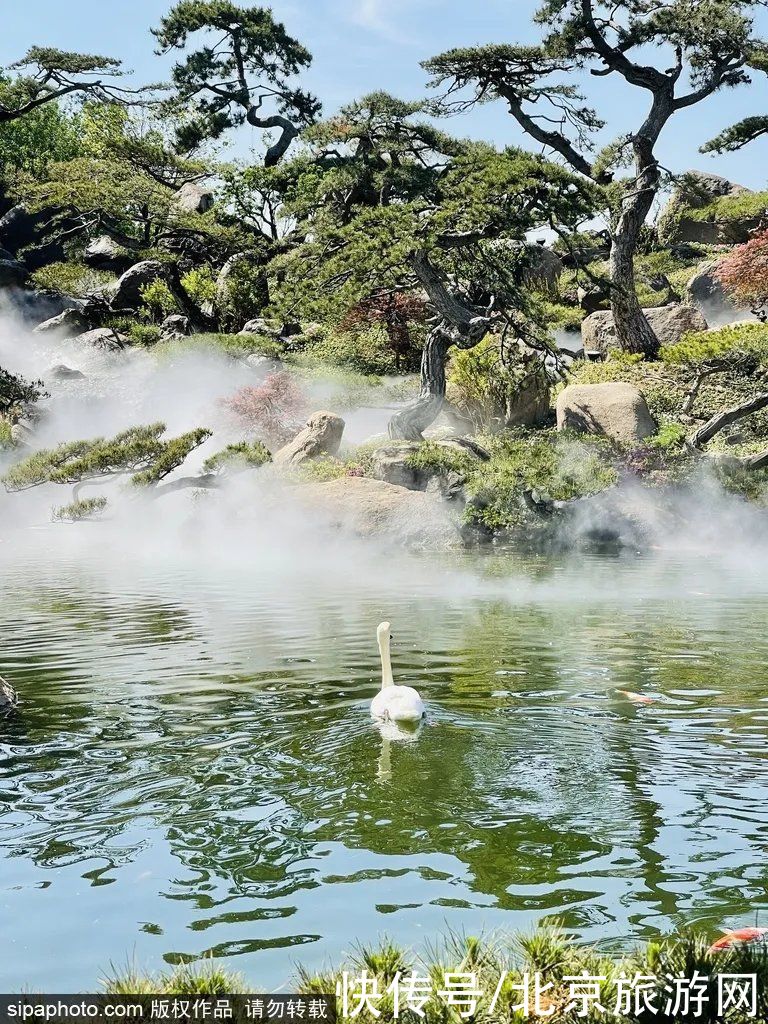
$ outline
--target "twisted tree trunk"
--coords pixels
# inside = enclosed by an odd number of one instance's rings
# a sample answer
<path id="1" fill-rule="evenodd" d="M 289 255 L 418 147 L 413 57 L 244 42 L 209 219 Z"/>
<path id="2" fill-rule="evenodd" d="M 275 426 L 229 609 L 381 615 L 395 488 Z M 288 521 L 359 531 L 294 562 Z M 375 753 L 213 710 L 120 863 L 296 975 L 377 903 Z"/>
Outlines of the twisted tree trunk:
<path id="1" fill-rule="evenodd" d="M 445 403 L 446 385 L 445 367 L 448 351 L 454 345 L 464 348 L 474 347 L 485 336 L 492 320 L 488 315 L 478 315 L 478 311 L 450 292 L 441 274 L 430 262 L 425 253 L 417 252 L 410 259 L 415 275 L 426 291 L 442 322 L 429 332 L 424 347 L 421 365 L 421 385 L 418 397 L 393 416 L 388 425 L 389 436 L 394 439 L 422 441 L 424 430 L 431 425 L 440 413 Z"/>
<path id="2" fill-rule="evenodd" d="M 441 325 L 430 331 L 424 346 L 421 365 L 421 385 L 418 397 L 391 418 L 388 427 L 389 438 L 419 441 L 423 440 L 423 431 L 432 424 L 442 410 L 445 401 L 446 385 L 445 365 L 448 351 L 453 343 L 452 335 Z"/>

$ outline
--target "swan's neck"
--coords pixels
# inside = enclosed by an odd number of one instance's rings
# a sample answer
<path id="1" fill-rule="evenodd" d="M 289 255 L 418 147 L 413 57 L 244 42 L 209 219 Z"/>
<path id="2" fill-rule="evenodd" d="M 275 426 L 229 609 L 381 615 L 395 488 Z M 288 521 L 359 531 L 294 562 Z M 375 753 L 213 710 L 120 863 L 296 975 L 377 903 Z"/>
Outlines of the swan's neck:
<path id="1" fill-rule="evenodd" d="M 382 689 L 389 687 L 394 685 L 391 664 L 389 640 L 385 639 L 380 642 L 379 645 L 382 669 Z"/>

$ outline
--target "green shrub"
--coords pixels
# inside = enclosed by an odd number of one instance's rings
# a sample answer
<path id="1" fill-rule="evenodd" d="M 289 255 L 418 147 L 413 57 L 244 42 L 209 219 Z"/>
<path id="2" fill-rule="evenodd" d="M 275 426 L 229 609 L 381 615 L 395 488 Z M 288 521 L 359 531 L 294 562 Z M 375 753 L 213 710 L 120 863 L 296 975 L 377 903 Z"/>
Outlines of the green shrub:
<path id="1" fill-rule="evenodd" d="M 254 334 L 203 333 L 172 341 L 162 347 L 164 352 L 195 348 L 217 350 L 234 358 L 242 358 L 248 355 L 257 354 L 276 359 L 284 359 L 285 349 L 282 343 L 270 337 Z"/>
<path id="2" fill-rule="evenodd" d="M 685 216 L 689 219 L 701 221 L 730 222 L 763 218 L 768 210 L 768 191 L 761 192 L 745 192 L 727 196 L 718 197 L 709 203 L 697 208 L 685 207 Z"/>
<path id="3" fill-rule="evenodd" d="M 306 461 L 297 468 L 297 472 L 300 477 L 307 480 L 317 482 L 325 482 L 346 476 L 349 472 L 349 466 L 343 461 L 334 457 L 325 455 L 318 458 Z"/>
<path id="4" fill-rule="evenodd" d="M 379 326 L 373 326 L 360 331 L 330 331 L 319 341 L 312 344 L 307 351 L 314 361 L 348 369 L 364 374 L 383 376 L 396 374 L 396 356 L 385 330 Z"/>
<path id="5" fill-rule="evenodd" d="M 61 262 L 50 264 L 34 271 L 31 276 L 32 283 L 40 290 L 52 291 L 77 298 L 84 298 L 102 291 L 116 281 L 116 276 L 110 272 L 95 270 L 74 262 Z"/>
<path id="6" fill-rule="evenodd" d="M 538 354 L 526 358 L 510 350 L 506 360 L 502 360 L 499 337 L 489 335 L 471 349 L 455 351 L 447 375 L 449 401 L 472 422 L 476 430 L 500 428 L 506 421 L 508 400 L 524 385 L 530 383 L 533 374 L 543 374 Z"/>
<path id="7" fill-rule="evenodd" d="M 12 449 L 14 445 L 11 434 L 11 424 L 4 420 L 0 420 L 0 450 L 5 450 Z"/>
<path id="8" fill-rule="evenodd" d="M 217 294 L 216 277 L 212 269 L 208 265 L 198 268 L 194 268 L 186 273 L 181 278 L 180 283 L 194 303 L 199 306 L 214 302 Z"/>
<path id="9" fill-rule="evenodd" d="M 426 440 L 406 458 L 406 464 L 415 469 L 428 469 L 466 474 L 471 473 L 477 466 L 477 459 L 468 452 L 458 447 L 442 445 L 430 440 Z"/>
<path id="10" fill-rule="evenodd" d="M 545 299 L 541 301 L 540 306 L 542 316 L 551 329 L 559 329 L 574 332 L 579 332 L 586 313 L 581 307 Z"/>
<path id="11" fill-rule="evenodd" d="M 245 441 L 229 445 L 224 449 L 209 457 L 204 463 L 203 468 L 204 472 L 209 473 L 224 471 L 237 471 L 260 467 L 272 461 L 272 455 L 265 445 L 259 440 L 251 442 Z"/>
<path id="12" fill-rule="evenodd" d="M 64 521 L 75 522 L 90 519 L 104 510 L 108 503 L 106 498 L 102 496 L 74 501 L 67 505 L 54 509 L 52 515 L 53 521 Z"/>
<path id="13" fill-rule="evenodd" d="M 146 347 L 150 347 L 156 344 L 161 340 L 162 334 L 160 327 L 152 324 L 140 324 L 132 321 L 126 333 L 135 344 Z"/>
<path id="14" fill-rule="evenodd" d="M 144 285 L 140 291 L 143 307 L 140 314 L 155 323 L 163 320 L 167 316 L 179 311 L 177 302 L 172 294 L 168 285 L 164 280 L 158 278 Z"/>
<path id="15" fill-rule="evenodd" d="M 478 464 L 467 485 L 467 494 L 473 499 L 467 507 L 466 514 L 468 521 L 478 523 L 495 531 L 514 528 L 525 520 L 526 514 L 522 497 L 525 490 L 535 490 L 555 500 L 568 500 L 596 493 L 616 483 L 618 478 L 614 463 L 614 446 L 605 438 L 551 431 L 530 431 L 521 429 L 498 436 L 489 442 L 491 461 Z"/>
<path id="16" fill-rule="evenodd" d="M 664 362 L 670 365 L 696 366 L 710 361 L 733 357 L 737 358 L 741 354 L 754 356 L 762 362 L 768 361 L 768 325 L 756 321 L 744 323 L 727 325 L 716 330 L 692 333 L 684 337 L 679 343 L 662 347 L 659 357 Z"/>

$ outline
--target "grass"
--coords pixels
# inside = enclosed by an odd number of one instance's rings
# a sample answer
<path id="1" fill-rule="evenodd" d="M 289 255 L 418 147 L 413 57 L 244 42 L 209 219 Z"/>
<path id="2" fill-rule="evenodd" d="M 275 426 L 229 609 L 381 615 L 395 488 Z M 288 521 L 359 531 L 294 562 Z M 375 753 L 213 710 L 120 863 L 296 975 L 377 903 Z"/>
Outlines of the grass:
<path id="1" fill-rule="evenodd" d="M 341 963 L 318 974 L 299 968 L 293 987 L 300 994 L 337 993 L 337 1009 L 342 1020 L 345 992 L 343 972 L 347 972 L 346 996 L 348 1013 L 359 1005 L 360 975 L 365 971 L 370 1003 L 355 1014 L 361 1022 L 391 1022 L 395 1017 L 395 995 L 400 997 L 399 1017 L 413 1024 L 459 1024 L 463 1019 L 490 1024 L 513 1024 L 538 1018 L 522 1013 L 524 980 L 527 975 L 532 1005 L 537 974 L 542 1018 L 557 1024 L 621 1019 L 632 1024 L 647 1024 L 651 1021 L 679 1022 L 694 1019 L 703 1024 L 745 1024 L 749 1020 L 768 1020 L 768 947 L 764 945 L 738 946 L 719 953 L 710 952 L 711 938 L 693 932 L 648 942 L 620 955 L 578 943 L 564 929 L 554 926 L 527 934 L 478 937 L 449 932 L 417 953 L 386 939 L 376 947 L 356 946 Z M 103 983 L 110 994 L 235 994 L 248 992 L 243 978 L 209 961 L 183 964 L 171 971 L 148 976 L 130 965 L 123 971 L 112 970 Z M 744 1008 L 726 1007 L 718 1014 L 717 975 L 756 976 L 756 1017 L 750 1017 Z M 705 996 L 698 1015 L 674 1007 L 674 979 L 690 979 L 701 976 Z M 602 1012 L 576 998 L 580 979 L 599 977 Z M 647 1001 L 658 1008 L 656 1015 L 635 1004 L 631 982 L 638 974 L 646 981 Z M 451 996 L 445 973 L 454 974 L 456 995 Z M 462 985 L 479 993 L 468 1005 Z M 418 1015 L 408 999 L 423 998 Z"/>

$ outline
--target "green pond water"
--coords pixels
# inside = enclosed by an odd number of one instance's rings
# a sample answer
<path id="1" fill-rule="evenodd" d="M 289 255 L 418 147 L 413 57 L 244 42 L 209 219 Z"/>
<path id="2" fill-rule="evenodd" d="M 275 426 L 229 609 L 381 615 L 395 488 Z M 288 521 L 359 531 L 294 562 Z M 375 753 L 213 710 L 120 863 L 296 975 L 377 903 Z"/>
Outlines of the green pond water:
<path id="1" fill-rule="evenodd" d="M 265 548 L 264 557 L 165 557 L 161 551 L 117 554 L 64 527 L 0 546 L 0 674 L 11 677 L 24 698 L 20 715 L 0 723 L 0 989 L 89 990 L 113 963 L 156 969 L 184 957 L 214 954 L 263 989 L 288 985 L 296 963 L 325 967 L 354 944 L 387 935 L 417 947 L 446 926 L 469 932 L 522 929 L 560 917 L 577 935 L 616 948 L 677 927 L 749 924 L 768 903 L 768 808 L 766 797 L 768 710 L 768 581 L 763 566 L 748 556 L 731 564 L 700 555 L 523 557 L 512 554 L 452 557 L 367 557 L 356 549 L 282 559 Z M 395 677 L 419 687 L 429 709 L 429 721 L 410 742 L 382 735 L 369 719 L 368 703 L 379 685 L 375 625 L 391 618 Z M 636 705 L 618 691 L 639 691 L 657 700 Z"/>

